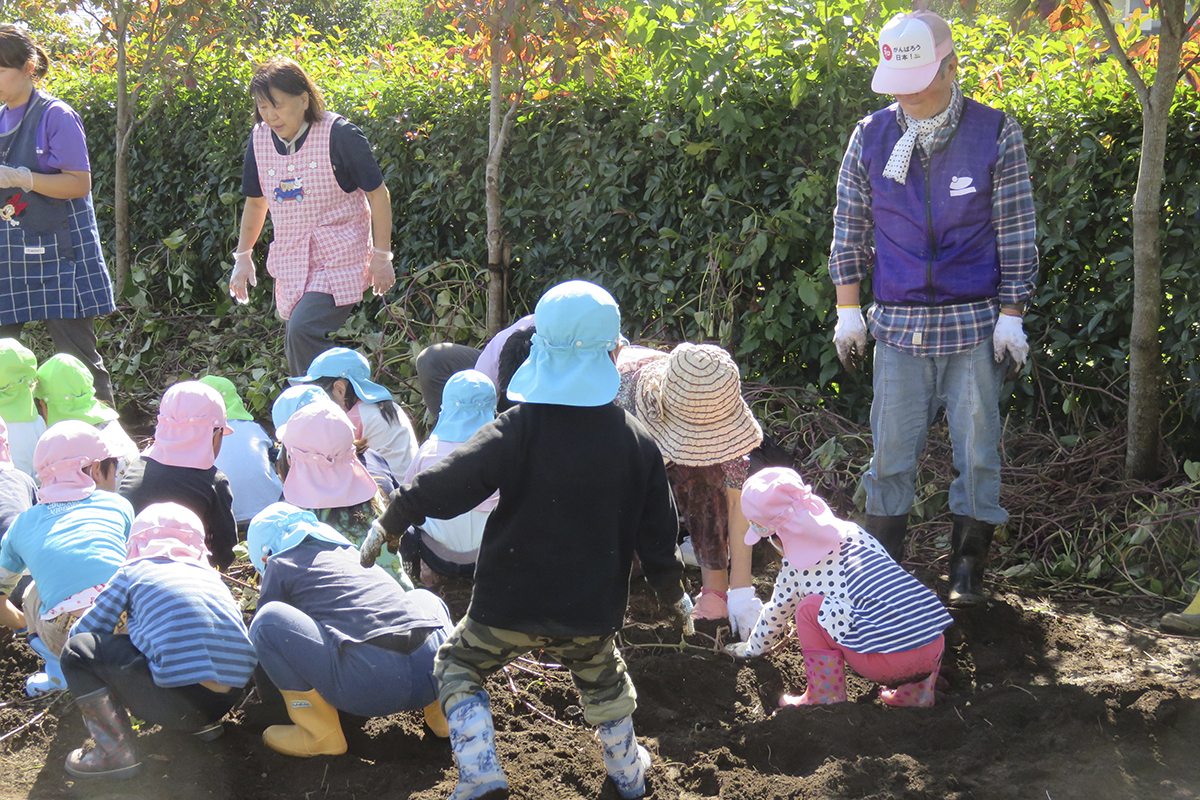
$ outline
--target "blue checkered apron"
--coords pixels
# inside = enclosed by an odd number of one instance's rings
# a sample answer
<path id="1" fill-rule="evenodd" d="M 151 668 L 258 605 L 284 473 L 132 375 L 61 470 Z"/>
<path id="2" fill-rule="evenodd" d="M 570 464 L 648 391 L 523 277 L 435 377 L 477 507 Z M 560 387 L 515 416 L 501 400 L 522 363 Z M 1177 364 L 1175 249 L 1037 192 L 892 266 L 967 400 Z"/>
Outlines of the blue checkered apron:
<path id="1" fill-rule="evenodd" d="M 115 307 L 111 282 L 100 246 L 98 229 L 91 196 L 61 201 L 18 188 L 0 190 L 0 325 L 43 319 L 81 318 L 108 313 Z M 0 162 L 10 166 L 26 166 L 37 173 L 36 132 L 46 108 L 57 100 L 35 90 L 20 124 L 0 140 Z"/>

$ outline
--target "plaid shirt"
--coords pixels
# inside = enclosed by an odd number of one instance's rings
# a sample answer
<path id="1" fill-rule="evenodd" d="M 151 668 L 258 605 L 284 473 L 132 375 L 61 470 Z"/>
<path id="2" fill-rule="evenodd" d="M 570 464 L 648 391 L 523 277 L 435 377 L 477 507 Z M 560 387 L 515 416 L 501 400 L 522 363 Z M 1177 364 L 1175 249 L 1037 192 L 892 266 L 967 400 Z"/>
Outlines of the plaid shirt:
<path id="1" fill-rule="evenodd" d="M 915 356 L 938 357 L 969 351 L 992 334 L 1001 304 L 1022 306 L 1031 298 L 1038 270 L 1038 255 L 1035 242 L 1036 219 L 1024 142 L 1018 122 L 1006 114 L 999 141 L 992 202 L 992 223 L 996 232 L 1000 266 L 1000 291 L 996 299 L 951 305 L 909 306 L 873 304 L 868 313 L 868 324 L 874 338 Z M 864 119 L 853 130 L 839 173 L 829 269 L 834 285 L 855 284 L 866 278 L 875 261 L 870 179 L 862 157 Z M 954 84 L 950 114 L 946 124 L 935 133 L 931 149 L 937 151 L 949 142 L 963 113 L 964 101 L 960 88 Z M 923 165 L 928 169 L 930 156 L 924 145 L 918 145 Z M 899 113 L 901 129 L 907 128 L 907 117 Z"/>

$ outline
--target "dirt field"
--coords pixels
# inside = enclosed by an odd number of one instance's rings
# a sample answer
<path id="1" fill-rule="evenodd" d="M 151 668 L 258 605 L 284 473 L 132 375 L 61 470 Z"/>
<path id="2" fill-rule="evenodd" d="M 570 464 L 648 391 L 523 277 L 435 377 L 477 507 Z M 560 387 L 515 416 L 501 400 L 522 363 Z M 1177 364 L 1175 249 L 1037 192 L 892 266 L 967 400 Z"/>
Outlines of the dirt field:
<path id="1" fill-rule="evenodd" d="M 772 798 L 846 798 L 1078 800 L 1178 799 L 1200 797 L 1200 640 L 1161 635 L 1152 629 L 1154 615 L 1118 605 L 1068 606 L 1002 593 L 986 608 L 959 616 L 948 634 L 943 691 L 933 709 L 892 709 L 880 704 L 872 687 L 852 677 L 850 702 L 836 706 L 776 709 L 779 695 L 803 689 L 802 661 L 795 642 L 767 658 L 740 663 L 715 650 L 715 639 L 702 631 L 680 648 L 678 635 L 657 620 L 646 588 L 636 586 L 622 648 L 640 696 L 635 729 L 654 756 L 649 798 L 757 800 Z M 300 760 L 278 755 L 262 745 L 259 734 L 275 710 L 255 705 L 233 715 L 223 739 L 207 744 L 155 728 L 139 730 L 137 744 L 146 768 L 137 780 L 107 784 L 67 781 L 62 760 L 87 734 L 68 696 L 26 702 L 22 682 L 36 662 L 27 649 L 0 632 L 0 776 L 0 797 L 69 798 L 249 798 L 303 800 L 370 798 L 447 798 L 457 777 L 448 743 L 427 733 L 418 713 L 344 722 L 351 748 L 347 755 Z M 582 718 L 568 674 L 532 656 L 489 681 L 499 749 L 515 799 L 619 798 L 604 772 L 598 744 Z M 455 582 L 441 590 L 454 611 L 464 608 L 469 587 Z M 758 592 L 767 597 L 772 573 L 768 569 Z"/>

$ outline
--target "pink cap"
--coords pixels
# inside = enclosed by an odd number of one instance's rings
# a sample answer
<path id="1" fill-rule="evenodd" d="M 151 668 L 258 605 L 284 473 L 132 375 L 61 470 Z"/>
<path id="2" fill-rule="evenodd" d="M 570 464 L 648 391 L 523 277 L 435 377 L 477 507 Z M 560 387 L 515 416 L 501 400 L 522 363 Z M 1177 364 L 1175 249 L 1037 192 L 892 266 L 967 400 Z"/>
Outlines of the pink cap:
<path id="1" fill-rule="evenodd" d="M 168 558 L 173 560 L 197 562 L 206 565 L 209 552 L 206 545 L 203 521 L 192 511 L 178 503 L 152 503 L 134 518 L 128 542 L 128 561 L 149 558 Z"/>
<path id="2" fill-rule="evenodd" d="M 91 424 L 78 420 L 66 420 L 55 424 L 42 434 L 34 449 L 33 465 L 42 486 L 37 491 L 38 501 L 43 503 L 81 500 L 91 495 L 96 488 L 95 481 L 84 471 L 92 465 L 118 455 L 105 436 Z"/>
<path id="3" fill-rule="evenodd" d="M 288 469 L 284 484 L 284 496 L 287 502 L 305 509 L 336 508 L 359 505 L 373 498 L 378 486 L 356 456 L 353 427 L 346 414 L 332 403 L 312 403 L 295 412 L 276 434 L 286 450 Z"/>
<path id="4" fill-rule="evenodd" d="M 838 522 L 825 502 L 806 485 L 795 471 L 787 468 L 771 467 L 762 470 L 747 479 L 742 489 L 741 509 L 752 525 L 744 538 L 748 546 L 773 535 L 778 537 L 789 564 L 796 569 L 805 569 L 813 566 L 837 547 L 841 539 Z"/>
<path id="5" fill-rule="evenodd" d="M 931 84 L 943 59 L 953 52 L 954 44 L 949 26 L 940 16 L 928 11 L 915 11 L 898 15 L 888 22 L 881 31 L 879 39 L 880 55 L 871 88 L 875 93 L 897 95 L 913 94 L 924 90 Z"/>
<path id="6" fill-rule="evenodd" d="M 216 457 L 212 444 L 214 431 L 220 428 L 225 436 L 234 433 L 227 423 L 224 401 L 218 390 L 198 381 L 185 381 L 170 387 L 163 396 L 160 405 L 154 440 L 142 455 L 165 465 L 207 470 L 214 465 Z"/>

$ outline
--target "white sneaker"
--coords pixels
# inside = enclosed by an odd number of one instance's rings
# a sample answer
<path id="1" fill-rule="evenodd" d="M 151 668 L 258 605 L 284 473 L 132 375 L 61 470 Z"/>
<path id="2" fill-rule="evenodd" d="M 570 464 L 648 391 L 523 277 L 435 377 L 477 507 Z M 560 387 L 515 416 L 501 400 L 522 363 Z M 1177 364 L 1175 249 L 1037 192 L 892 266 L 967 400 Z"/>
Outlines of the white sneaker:
<path id="1" fill-rule="evenodd" d="M 683 541 L 679 546 L 680 551 L 683 563 L 687 566 L 695 568 L 699 568 L 698 562 L 695 556 L 694 550 L 690 536 L 686 536 Z"/>

